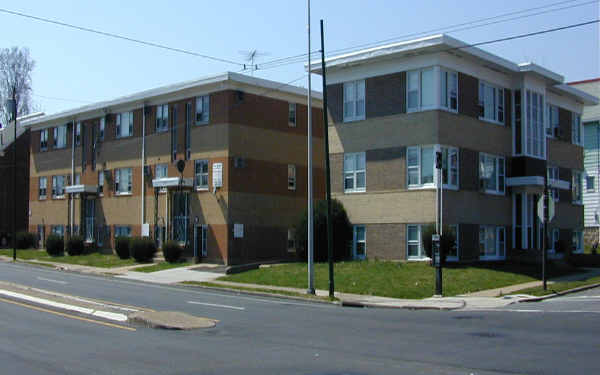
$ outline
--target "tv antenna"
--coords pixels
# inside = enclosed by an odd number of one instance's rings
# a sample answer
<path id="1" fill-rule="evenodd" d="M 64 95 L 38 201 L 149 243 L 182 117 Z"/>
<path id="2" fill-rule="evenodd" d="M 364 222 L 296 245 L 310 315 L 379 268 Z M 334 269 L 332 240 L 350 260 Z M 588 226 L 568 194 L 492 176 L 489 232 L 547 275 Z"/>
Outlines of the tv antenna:
<path id="1" fill-rule="evenodd" d="M 249 69 L 251 73 L 252 77 L 254 72 L 258 69 L 257 64 L 255 64 L 255 60 L 259 58 L 260 57 L 268 56 L 270 54 L 267 52 L 263 52 L 256 49 L 251 49 L 253 50 L 245 51 L 239 51 L 239 53 L 243 56 L 245 61 L 249 63 L 248 64 L 244 64 L 244 70 L 245 70 Z"/>

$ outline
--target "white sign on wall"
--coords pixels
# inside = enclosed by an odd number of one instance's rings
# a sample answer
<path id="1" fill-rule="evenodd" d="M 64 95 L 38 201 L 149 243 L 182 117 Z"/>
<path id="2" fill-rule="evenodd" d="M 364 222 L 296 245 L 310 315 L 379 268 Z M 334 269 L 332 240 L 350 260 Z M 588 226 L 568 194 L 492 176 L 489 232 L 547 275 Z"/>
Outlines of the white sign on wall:
<path id="1" fill-rule="evenodd" d="M 213 163 L 212 167 L 213 175 L 213 187 L 222 187 L 222 176 L 223 164 L 221 163 Z"/>
<path id="2" fill-rule="evenodd" d="M 149 227 L 149 223 L 144 223 L 142 224 L 141 233 L 142 237 L 148 237 L 150 234 Z"/>
<path id="3" fill-rule="evenodd" d="M 234 238 L 243 238 L 244 236 L 244 225 L 242 224 L 234 224 Z"/>

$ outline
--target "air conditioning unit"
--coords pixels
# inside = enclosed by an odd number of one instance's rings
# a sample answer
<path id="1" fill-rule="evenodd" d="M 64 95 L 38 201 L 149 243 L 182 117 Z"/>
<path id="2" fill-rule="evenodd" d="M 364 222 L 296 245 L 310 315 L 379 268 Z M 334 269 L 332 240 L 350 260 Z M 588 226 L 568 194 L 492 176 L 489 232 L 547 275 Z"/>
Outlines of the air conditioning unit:
<path id="1" fill-rule="evenodd" d="M 244 168 L 245 166 L 245 160 L 242 158 L 244 157 L 235 157 L 234 160 L 234 167 L 237 168 Z"/>

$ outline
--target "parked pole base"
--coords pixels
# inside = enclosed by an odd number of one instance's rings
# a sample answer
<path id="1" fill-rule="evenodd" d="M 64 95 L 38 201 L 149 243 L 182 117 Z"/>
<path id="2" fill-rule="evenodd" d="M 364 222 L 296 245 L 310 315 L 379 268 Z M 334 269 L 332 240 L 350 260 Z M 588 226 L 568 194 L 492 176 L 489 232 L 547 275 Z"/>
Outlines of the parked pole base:
<path id="1" fill-rule="evenodd" d="M 311 288 L 307 289 L 306 293 L 308 294 L 315 295 L 315 289 L 309 289 Z"/>

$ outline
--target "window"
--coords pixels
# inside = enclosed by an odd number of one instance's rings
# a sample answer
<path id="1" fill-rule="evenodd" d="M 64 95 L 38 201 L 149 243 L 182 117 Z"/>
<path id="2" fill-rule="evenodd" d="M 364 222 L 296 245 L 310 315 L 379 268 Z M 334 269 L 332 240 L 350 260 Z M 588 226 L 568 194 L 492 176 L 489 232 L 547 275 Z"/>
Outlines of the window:
<path id="1" fill-rule="evenodd" d="M 127 226 L 117 226 L 116 224 L 115 229 L 115 238 L 122 237 L 131 237 L 131 227 Z"/>
<path id="2" fill-rule="evenodd" d="M 582 252 L 583 250 L 583 231 L 579 230 L 575 230 L 574 232 L 573 230 L 572 240 L 573 252 Z"/>
<path id="3" fill-rule="evenodd" d="M 169 105 L 166 104 L 162 105 L 158 105 L 156 108 L 156 131 L 159 132 L 163 132 L 168 130 L 168 106 Z"/>
<path id="4" fill-rule="evenodd" d="M 546 123 L 546 135 L 550 137 L 555 137 L 558 131 L 559 127 L 559 110 L 557 106 L 549 104 L 547 104 L 547 115 L 548 119 Z"/>
<path id="5" fill-rule="evenodd" d="M 586 176 L 586 190 L 589 191 L 593 191 L 595 190 L 594 183 L 595 179 L 594 176 Z"/>
<path id="6" fill-rule="evenodd" d="M 501 259 L 505 258 L 505 228 L 500 226 L 487 226 L 479 226 L 479 237 L 480 259 L 484 260 L 489 259 Z"/>
<path id="7" fill-rule="evenodd" d="M 425 259 L 427 258 L 426 254 L 422 245 L 421 233 L 422 225 L 411 224 L 407 226 L 407 260 L 416 259 Z"/>
<path id="8" fill-rule="evenodd" d="M 353 258 L 356 259 L 361 260 L 366 258 L 366 230 L 364 225 L 355 225 L 353 228 Z"/>
<path id="9" fill-rule="evenodd" d="M 504 194 L 505 190 L 505 161 L 503 157 L 499 157 L 482 153 L 480 155 L 479 171 L 480 177 L 480 187 L 487 193 L 500 194 Z"/>
<path id="10" fill-rule="evenodd" d="M 547 171 L 548 175 L 547 177 L 549 181 L 549 184 L 551 184 L 553 179 L 554 180 L 558 182 L 559 178 L 559 168 L 557 167 L 548 167 Z M 556 188 L 550 188 L 550 192 L 555 202 L 559 202 L 559 190 Z"/>
<path id="11" fill-rule="evenodd" d="M 104 171 L 99 171 L 98 174 L 98 193 L 101 197 L 103 195 L 104 177 Z"/>
<path id="12" fill-rule="evenodd" d="M 408 188 L 430 187 L 436 186 L 434 170 L 435 146 L 412 146 L 407 148 Z M 458 148 L 440 147 L 442 154 L 442 183 L 445 188 L 458 188 Z"/>
<path id="13" fill-rule="evenodd" d="M 296 166 L 292 164 L 288 164 L 288 190 L 296 190 Z"/>
<path id="14" fill-rule="evenodd" d="M 579 171 L 573 171 L 572 178 L 572 202 L 577 204 L 581 204 L 582 202 L 582 173 Z"/>
<path id="15" fill-rule="evenodd" d="M 209 95 L 205 95 L 196 98 L 196 125 L 202 124 L 206 124 L 209 122 L 210 106 Z"/>
<path id="16" fill-rule="evenodd" d="M 55 198 L 60 198 L 64 197 L 64 192 L 65 180 L 64 176 L 53 176 L 52 179 L 52 197 Z"/>
<path id="17" fill-rule="evenodd" d="M 205 257 L 207 256 L 207 241 L 208 229 L 208 225 L 202 225 L 201 228 L 201 255 Z"/>
<path id="18" fill-rule="evenodd" d="M 288 125 L 291 127 L 296 127 L 296 103 L 289 103 L 288 114 Z"/>
<path id="19" fill-rule="evenodd" d="M 115 191 L 117 195 L 126 194 L 130 194 L 132 190 L 132 169 L 130 168 L 115 169 Z"/>
<path id="20" fill-rule="evenodd" d="M 362 120 L 365 118 L 365 80 L 360 80 L 358 81 L 346 82 L 343 86 L 343 104 L 344 122 Z"/>
<path id="21" fill-rule="evenodd" d="M 76 146 L 80 146 L 81 144 L 81 123 L 79 122 L 78 121 L 76 125 L 75 138 L 75 144 Z"/>
<path id="22" fill-rule="evenodd" d="M 362 192 L 366 191 L 366 173 L 365 152 L 359 153 L 349 153 L 344 155 L 344 190 L 346 193 L 353 192 Z"/>
<path id="23" fill-rule="evenodd" d="M 53 225 L 52 227 L 51 225 L 51 230 L 52 234 L 62 237 L 64 237 L 64 226 L 62 225 Z"/>
<path id="24" fill-rule="evenodd" d="M 446 260 L 452 261 L 456 261 L 458 260 L 459 238 L 458 225 L 450 225 L 449 227 L 450 231 L 450 235 L 455 239 L 454 246 L 450 249 L 446 255 Z M 445 227 L 444 230 L 446 229 Z"/>
<path id="25" fill-rule="evenodd" d="M 197 190 L 208 190 L 209 186 L 208 176 L 209 174 L 208 170 L 209 166 L 208 160 L 195 160 L 195 182 Z"/>
<path id="26" fill-rule="evenodd" d="M 296 251 L 295 238 L 295 230 L 293 229 L 288 229 L 287 234 L 287 248 L 288 252 L 294 252 Z"/>
<path id="27" fill-rule="evenodd" d="M 100 120 L 99 127 L 99 137 L 98 137 L 100 141 L 102 141 L 104 140 L 105 124 L 105 119 L 103 116 Z"/>
<path id="28" fill-rule="evenodd" d="M 171 161 L 175 161 L 177 158 L 177 112 L 176 107 L 172 107 L 171 110 L 172 110 L 171 123 Z"/>
<path id="29" fill-rule="evenodd" d="M 66 147 L 67 125 L 63 125 L 54 128 L 54 148 L 61 149 L 59 148 L 64 148 Z"/>
<path id="30" fill-rule="evenodd" d="M 426 109 L 433 108 L 435 104 L 434 89 L 434 77 L 433 68 L 428 68 L 426 69 L 410 71 L 407 74 L 407 112 L 412 112 Z"/>
<path id="31" fill-rule="evenodd" d="M 581 117 L 579 114 L 573 113 L 572 114 L 572 143 L 578 145 L 583 146 L 582 131 L 581 121 Z"/>
<path id="32" fill-rule="evenodd" d="M 441 147 L 442 155 L 442 183 L 444 188 L 458 188 L 458 149 L 453 148 Z"/>
<path id="33" fill-rule="evenodd" d="M 486 82 L 480 81 L 479 86 L 479 103 L 482 109 L 480 116 L 481 119 L 483 119 L 501 124 L 504 124 L 504 89 L 491 85 Z"/>
<path id="34" fill-rule="evenodd" d="M 46 199 L 47 189 L 47 177 L 40 177 L 39 180 L 39 200 Z"/>
<path id="35" fill-rule="evenodd" d="M 120 138 L 132 136 L 133 132 L 133 112 L 124 112 L 117 114 L 116 120 L 116 138 Z"/>
<path id="36" fill-rule="evenodd" d="M 192 107 L 191 102 L 187 103 L 186 102 L 186 106 L 185 129 L 185 160 L 189 160 L 191 156 L 191 133 L 192 111 Z"/>
<path id="37" fill-rule="evenodd" d="M 443 70 L 441 72 L 441 105 L 442 107 L 452 111 L 458 111 L 458 80 L 457 73 Z"/>
<path id="38" fill-rule="evenodd" d="M 551 241 L 549 245 L 549 249 L 554 251 L 558 250 L 559 246 L 559 229 L 557 228 L 553 228 L 555 229 L 552 229 L 551 237 Z"/>
<path id="39" fill-rule="evenodd" d="M 168 177 L 168 165 L 166 164 L 157 164 L 155 167 L 155 175 L 156 179 L 159 179 Z"/>
<path id="40" fill-rule="evenodd" d="M 41 151 L 45 151 L 47 150 L 48 142 L 48 129 L 43 129 L 45 130 L 40 131 L 40 149 Z"/>
<path id="41" fill-rule="evenodd" d="M 545 144 L 544 127 L 543 110 L 544 96 L 530 90 L 527 90 L 526 95 L 526 120 L 527 124 L 526 129 L 526 155 L 542 158 L 545 158 Z"/>

